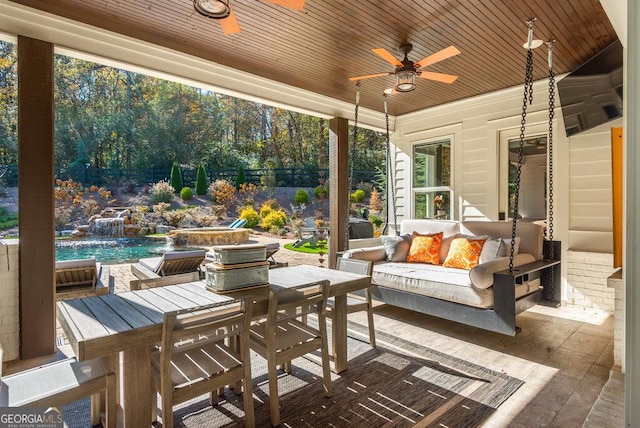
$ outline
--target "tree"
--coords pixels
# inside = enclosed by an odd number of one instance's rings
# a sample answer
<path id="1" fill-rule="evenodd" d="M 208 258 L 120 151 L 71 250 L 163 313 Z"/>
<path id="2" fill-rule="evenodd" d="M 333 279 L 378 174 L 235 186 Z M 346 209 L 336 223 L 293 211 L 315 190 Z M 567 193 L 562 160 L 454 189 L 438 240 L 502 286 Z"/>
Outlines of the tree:
<path id="1" fill-rule="evenodd" d="M 208 183 L 207 177 L 204 166 L 200 164 L 197 171 L 196 182 L 196 195 L 207 195 Z"/>
<path id="2" fill-rule="evenodd" d="M 170 183 L 176 192 L 183 188 L 183 183 L 180 168 L 178 162 L 174 162 L 171 171 Z"/>
<path id="3" fill-rule="evenodd" d="M 237 169 L 237 172 L 235 185 L 238 190 L 241 186 L 241 185 L 246 183 L 244 168 L 241 164 Z"/>

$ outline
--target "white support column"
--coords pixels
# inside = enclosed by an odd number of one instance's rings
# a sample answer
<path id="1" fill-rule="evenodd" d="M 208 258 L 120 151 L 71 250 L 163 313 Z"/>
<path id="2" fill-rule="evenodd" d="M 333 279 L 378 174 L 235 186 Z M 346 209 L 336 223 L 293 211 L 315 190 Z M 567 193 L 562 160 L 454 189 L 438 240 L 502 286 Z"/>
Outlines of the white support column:
<path id="1" fill-rule="evenodd" d="M 628 12 L 627 57 L 625 91 L 626 110 L 624 114 L 626 124 L 625 128 L 626 172 L 626 216 L 625 223 L 626 229 L 625 260 L 623 270 L 625 278 L 625 309 L 626 313 L 625 344 L 625 427 L 640 427 L 640 421 L 640 352 L 640 267 L 638 263 L 640 255 L 640 226 L 636 213 L 640 213 L 640 199 L 638 195 L 640 188 L 640 127 L 637 119 L 640 115 L 640 49 L 640 3 L 630 0 L 627 2 Z"/>

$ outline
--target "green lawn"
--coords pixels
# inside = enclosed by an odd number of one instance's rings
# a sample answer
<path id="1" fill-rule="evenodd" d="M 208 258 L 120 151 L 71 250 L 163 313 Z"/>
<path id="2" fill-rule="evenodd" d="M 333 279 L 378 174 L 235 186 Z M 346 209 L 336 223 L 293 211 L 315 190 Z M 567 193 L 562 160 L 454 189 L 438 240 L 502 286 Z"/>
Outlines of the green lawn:
<path id="1" fill-rule="evenodd" d="M 289 250 L 294 251 L 313 254 L 319 254 L 321 247 L 320 249 L 321 244 L 324 244 L 323 251 L 326 255 L 328 253 L 328 249 L 326 241 L 320 241 L 318 245 L 314 248 L 309 245 L 309 243 L 304 244 L 300 247 L 293 247 L 293 243 L 285 244 L 284 247 Z"/>

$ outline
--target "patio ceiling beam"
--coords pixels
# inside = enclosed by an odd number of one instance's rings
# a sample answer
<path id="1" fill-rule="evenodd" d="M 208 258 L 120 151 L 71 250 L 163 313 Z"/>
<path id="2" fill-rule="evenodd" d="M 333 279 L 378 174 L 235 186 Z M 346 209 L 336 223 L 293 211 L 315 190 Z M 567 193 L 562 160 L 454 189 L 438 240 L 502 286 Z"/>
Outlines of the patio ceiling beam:
<path id="1" fill-rule="evenodd" d="M 332 117 L 345 117 L 352 120 L 355 105 L 241 71 L 177 51 L 94 27 L 4 0 L 0 0 L 0 31 L 10 35 L 22 35 L 53 43 L 56 47 L 56 53 L 77 57 L 127 70 L 203 88 L 227 95 L 328 119 Z M 359 111 L 359 125 L 379 131 L 385 128 L 385 114 L 364 108 Z"/>

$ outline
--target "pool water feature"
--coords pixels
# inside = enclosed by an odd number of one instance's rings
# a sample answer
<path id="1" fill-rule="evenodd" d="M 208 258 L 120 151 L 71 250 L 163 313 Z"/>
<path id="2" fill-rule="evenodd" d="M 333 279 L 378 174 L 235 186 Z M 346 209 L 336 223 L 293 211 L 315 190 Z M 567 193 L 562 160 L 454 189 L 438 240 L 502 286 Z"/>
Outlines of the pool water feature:
<path id="1" fill-rule="evenodd" d="M 56 252 L 56 261 L 79 259 L 85 259 L 93 257 L 99 262 L 107 264 L 128 263 L 135 262 L 142 258 L 155 257 L 159 256 L 168 251 L 175 251 L 192 250 L 192 247 L 174 247 L 170 241 L 164 239 L 142 238 L 89 238 L 82 239 L 56 240 L 55 246 Z"/>

